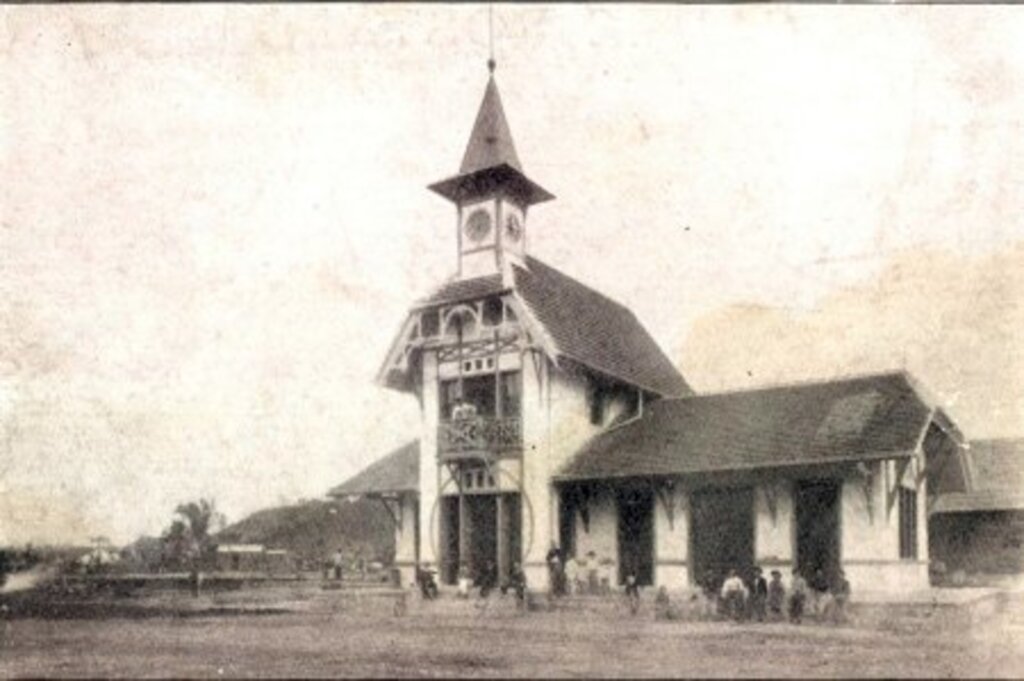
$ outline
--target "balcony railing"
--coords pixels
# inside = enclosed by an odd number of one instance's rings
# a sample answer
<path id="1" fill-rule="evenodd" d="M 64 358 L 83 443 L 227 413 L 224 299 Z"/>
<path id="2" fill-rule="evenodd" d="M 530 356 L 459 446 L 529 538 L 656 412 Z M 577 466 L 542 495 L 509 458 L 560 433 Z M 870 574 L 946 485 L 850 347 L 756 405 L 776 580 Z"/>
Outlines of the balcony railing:
<path id="1" fill-rule="evenodd" d="M 517 417 L 506 417 L 500 418 L 475 416 L 467 418 L 441 422 L 438 427 L 438 451 L 440 458 L 458 458 L 469 455 L 482 454 L 493 456 L 509 456 L 518 455 L 522 448 L 522 438 L 521 419 Z"/>

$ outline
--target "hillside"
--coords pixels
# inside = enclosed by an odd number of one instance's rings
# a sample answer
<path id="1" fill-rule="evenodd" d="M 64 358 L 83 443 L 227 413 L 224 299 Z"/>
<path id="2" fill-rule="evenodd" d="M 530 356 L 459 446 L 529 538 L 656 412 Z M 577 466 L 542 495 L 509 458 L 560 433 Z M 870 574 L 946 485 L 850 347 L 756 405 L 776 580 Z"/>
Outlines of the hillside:
<path id="1" fill-rule="evenodd" d="M 340 547 L 346 555 L 352 556 L 358 553 L 368 559 L 390 563 L 394 556 L 394 537 L 392 521 L 386 510 L 378 503 L 364 499 L 354 502 L 335 503 L 315 500 L 296 505 L 277 507 L 259 511 L 229 526 L 215 536 L 217 543 L 247 543 L 262 544 L 269 548 L 284 548 L 299 557 L 320 561 Z"/>

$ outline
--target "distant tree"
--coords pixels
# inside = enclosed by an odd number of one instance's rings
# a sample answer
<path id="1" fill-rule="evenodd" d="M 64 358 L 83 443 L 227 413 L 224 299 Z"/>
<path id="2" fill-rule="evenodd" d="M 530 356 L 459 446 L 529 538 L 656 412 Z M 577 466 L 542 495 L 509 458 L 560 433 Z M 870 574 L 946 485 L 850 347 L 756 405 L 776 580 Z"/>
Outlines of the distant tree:
<path id="1" fill-rule="evenodd" d="M 196 567 L 209 558 L 215 548 L 211 531 L 224 525 L 224 516 L 216 510 L 215 502 L 211 499 L 202 499 L 188 503 L 179 504 L 175 510 L 176 517 L 163 535 L 165 561 L 176 566 Z"/>

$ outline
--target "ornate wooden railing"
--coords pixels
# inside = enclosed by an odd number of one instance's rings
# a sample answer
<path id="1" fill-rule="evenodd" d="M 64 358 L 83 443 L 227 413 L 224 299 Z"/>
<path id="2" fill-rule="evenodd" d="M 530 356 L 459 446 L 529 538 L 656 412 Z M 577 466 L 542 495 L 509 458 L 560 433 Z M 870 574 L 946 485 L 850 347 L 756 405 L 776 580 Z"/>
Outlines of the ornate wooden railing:
<path id="1" fill-rule="evenodd" d="M 441 422 L 438 427 L 438 453 L 440 458 L 459 458 L 469 455 L 480 454 L 493 457 L 506 456 L 518 456 L 522 448 L 522 438 L 521 419 L 517 417 L 473 417 Z"/>

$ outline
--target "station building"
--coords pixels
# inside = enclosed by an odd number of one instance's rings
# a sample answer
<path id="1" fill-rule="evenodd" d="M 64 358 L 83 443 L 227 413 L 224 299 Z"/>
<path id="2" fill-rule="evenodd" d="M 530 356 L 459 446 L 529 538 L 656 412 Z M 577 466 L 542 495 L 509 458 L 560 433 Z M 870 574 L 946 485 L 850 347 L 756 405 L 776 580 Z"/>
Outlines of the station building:
<path id="1" fill-rule="evenodd" d="M 963 436 L 946 412 L 908 373 L 897 372 L 718 394 L 696 394 L 629 309 L 529 254 L 528 215 L 554 196 L 525 174 L 516 151 L 492 72 L 458 173 L 429 187 L 454 205 L 456 258 L 453 276 L 412 306 L 385 357 L 377 382 L 417 400 L 421 413 L 420 436 L 330 492 L 333 497 L 371 496 L 386 504 L 395 522 L 397 564 L 409 584 L 416 564 L 430 563 L 451 584 L 461 564 L 475 577 L 503 578 L 520 563 L 532 588 L 547 588 L 546 555 L 551 547 L 613 563 L 616 581 L 634 573 L 641 583 L 685 588 L 734 568 L 829 570 L 842 566 L 853 583 L 897 591 L 928 586 L 928 507 L 938 491 L 966 491 Z"/>

